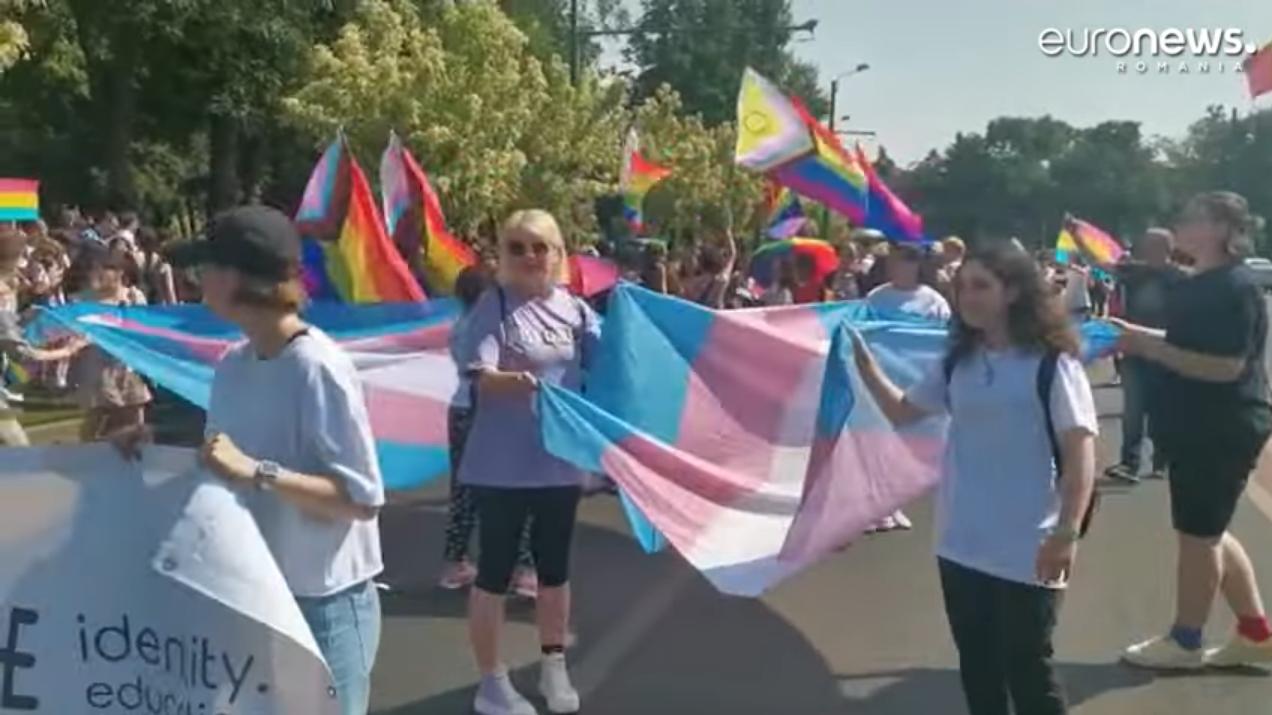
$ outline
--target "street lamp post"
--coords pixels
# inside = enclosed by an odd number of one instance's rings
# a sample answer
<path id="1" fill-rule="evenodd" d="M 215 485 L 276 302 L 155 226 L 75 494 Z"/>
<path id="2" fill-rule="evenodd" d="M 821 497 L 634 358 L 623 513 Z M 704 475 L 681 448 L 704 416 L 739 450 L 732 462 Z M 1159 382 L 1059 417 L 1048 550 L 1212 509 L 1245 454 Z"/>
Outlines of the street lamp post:
<path id="1" fill-rule="evenodd" d="M 829 130 L 835 132 L 836 122 L 836 110 L 838 89 L 840 81 L 854 75 L 867 71 L 872 67 L 867 63 L 860 63 L 852 70 L 839 74 L 831 80 Z"/>

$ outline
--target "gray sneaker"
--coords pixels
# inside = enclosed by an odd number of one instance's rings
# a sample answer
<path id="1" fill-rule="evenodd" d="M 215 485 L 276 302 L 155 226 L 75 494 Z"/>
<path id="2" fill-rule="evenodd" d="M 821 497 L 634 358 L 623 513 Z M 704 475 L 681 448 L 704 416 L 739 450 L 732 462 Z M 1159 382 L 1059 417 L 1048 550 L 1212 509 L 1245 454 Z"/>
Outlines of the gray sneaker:
<path id="1" fill-rule="evenodd" d="M 1125 464 L 1118 464 L 1107 469 L 1104 474 L 1107 478 L 1131 484 L 1138 484 L 1140 480 L 1137 474 L 1137 470 Z"/>
<path id="2" fill-rule="evenodd" d="M 484 677 L 479 685 L 474 702 L 474 711 L 479 715 L 539 715 L 532 704 L 517 692 L 505 670 Z"/>

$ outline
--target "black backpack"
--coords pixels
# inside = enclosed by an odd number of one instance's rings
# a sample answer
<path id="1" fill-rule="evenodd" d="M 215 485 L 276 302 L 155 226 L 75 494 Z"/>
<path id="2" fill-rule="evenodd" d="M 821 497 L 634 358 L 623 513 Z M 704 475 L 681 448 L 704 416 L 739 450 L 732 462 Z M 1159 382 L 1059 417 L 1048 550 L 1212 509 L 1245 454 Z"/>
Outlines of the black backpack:
<path id="1" fill-rule="evenodd" d="M 1057 482 L 1063 475 L 1062 451 L 1055 431 L 1053 418 L 1051 412 L 1051 395 L 1060 353 L 1050 350 L 1045 353 L 1040 361 L 1036 377 L 1036 393 L 1043 410 L 1045 425 L 1052 452 L 1052 458 L 1055 466 Z M 1089 531 L 1094 517 L 1099 508 L 1100 496 L 1098 490 L 1093 489 L 1087 509 L 1082 519 L 1079 533 L 1079 537 L 1085 537 Z M 946 386 L 950 383 L 955 365 L 946 360 L 944 367 Z"/>

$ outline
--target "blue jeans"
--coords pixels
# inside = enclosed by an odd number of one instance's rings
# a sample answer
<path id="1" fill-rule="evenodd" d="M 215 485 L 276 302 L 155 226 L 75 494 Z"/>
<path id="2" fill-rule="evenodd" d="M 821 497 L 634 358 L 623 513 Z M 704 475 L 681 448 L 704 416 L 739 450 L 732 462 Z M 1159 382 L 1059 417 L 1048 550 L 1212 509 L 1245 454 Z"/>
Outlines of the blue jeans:
<path id="1" fill-rule="evenodd" d="M 1122 361 L 1121 370 L 1124 404 L 1122 430 L 1123 434 L 1120 462 L 1138 473 L 1141 461 L 1141 448 L 1146 431 L 1145 427 L 1150 421 L 1150 401 L 1158 384 L 1156 368 L 1151 364 L 1141 359 L 1127 357 Z M 1152 466 L 1155 471 L 1163 470 L 1167 464 L 1164 455 L 1154 443 L 1152 451 Z"/>
<path id="2" fill-rule="evenodd" d="M 342 715 L 367 715 L 371 689 L 371 674 L 379 644 L 381 629 L 381 614 L 379 596 L 374 584 L 369 580 L 328 597 L 297 597 L 297 602 L 331 671 Z"/>

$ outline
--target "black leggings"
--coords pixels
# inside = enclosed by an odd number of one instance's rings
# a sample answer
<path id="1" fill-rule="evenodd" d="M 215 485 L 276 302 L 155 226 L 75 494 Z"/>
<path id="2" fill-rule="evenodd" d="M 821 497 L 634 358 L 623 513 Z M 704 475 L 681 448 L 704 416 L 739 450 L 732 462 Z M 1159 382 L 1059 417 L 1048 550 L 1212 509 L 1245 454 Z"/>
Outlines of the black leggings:
<path id="1" fill-rule="evenodd" d="M 960 658 L 960 672 L 969 712 L 974 715 L 1063 715 L 1068 709 L 1052 663 L 1053 651 L 1052 638 L 1062 595 L 1061 591 L 1011 582 L 941 559 L 939 565 L 946 610 Z"/>
<path id="2" fill-rule="evenodd" d="M 477 505 L 480 548 L 476 586 L 489 594 L 506 594 L 518 556 L 518 547 L 527 517 L 531 519 L 530 544 L 540 586 L 550 588 L 560 587 L 568 582 L 570 550 L 581 489 L 577 487 L 510 488 L 471 487 Z"/>

